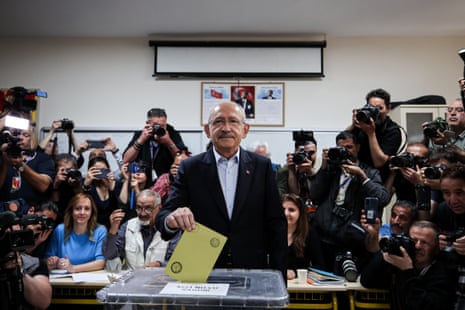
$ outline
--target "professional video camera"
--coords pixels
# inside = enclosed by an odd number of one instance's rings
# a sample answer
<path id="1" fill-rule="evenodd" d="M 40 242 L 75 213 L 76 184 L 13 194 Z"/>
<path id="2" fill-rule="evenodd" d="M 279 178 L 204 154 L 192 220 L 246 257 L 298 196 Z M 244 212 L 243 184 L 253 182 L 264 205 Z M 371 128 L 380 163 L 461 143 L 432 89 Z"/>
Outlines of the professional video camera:
<path id="1" fill-rule="evenodd" d="M 3 113 L 10 111 L 29 112 L 37 110 L 37 102 L 39 97 L 47 98 L 47 93 L 38 89 L 27 89 L 21 86 L 17 86 L 9 89 L 4 89 L 0 90 L 0 111 L 3 111 Z"/>
<path id="2" fill-rule="evenodd" d="M 339 275 L 343 275 L 349 282 L 355 282 L 359 274 L 356 262 L 357 260 L 355 256 L 349 251 L 347 251 L 337 255 L 335 259 L 336 262 L 335 267 L 335 273 Z"/>
<path id="3" fill-rule="evenodd" d="M 441 169 L 442 171 L 447 168 L 444 164 L 437 164 L 436 166 L 430 167 L 425 168 L 424 173 L 425 178 L 430 179 L 439 179 L 441 175 Z"/>
<path id="4" fill-rule="evenodd" d="M 7 229 L 18 223 L 18 219 L 14 213 L 10 211 L 7 211 L 0 213 L 0 272 L 4 263 L 11 258 L 6 257 L 7 254 L 13 251 L 23 251 L 34 246 L 33 231 L 29 229 L 13 230 L 7 232 Z"/>
<path id="5" fill-rule="evenodd" d="M 154 124 L 153 126 L 152 124 L 152 134 L 157 135 L 159 137 L 164 136 L 166 134 L 166 130 L 158 124 Z"/>
<path id="6" fill-rule="evenodd" d="M 431 138 L 438 137 L 438 131 L 442 133 L 443 133 L 450 130 L 448 123 L 443 118 L 439 117 L 434 120 L 426 124 L 426 125 L 423 131 L 425 136 Z"/>
<path id="7" fill-rule="evenodd" d="M 400 249 L 401 245 L 407 252 L 412 259 L 414 257 L 415 249 L 415 244 L 413 240 L 408 236 L 404 234 L 394 234 L 389 238 L 385 237 L 380 239 L 379 244 L 381 251 L 398 256 L 403 256 Z"/>
<path id="8" fill-rule="evenodd" d="M 350 154 L 348 150 L 344 147 L 340 146 L 336 146 L 336 147 L 329 148 L 328 153 L 329 162 L 330 164 L 339 165 L 347 163 L 348 159 L 350 159 Z"/>
<path id="9" fill-rule="evenodd" d="M 358 109 L 356 113 L 356 119 L 360 122 L 367 123 L 365 124 L 370 124 L 372 118 L 374 122 L 376 122 L 379 116 L 380 111 L 378 107 L 372 106 L 369 104 L 365 104 L 363 107 Z"/>

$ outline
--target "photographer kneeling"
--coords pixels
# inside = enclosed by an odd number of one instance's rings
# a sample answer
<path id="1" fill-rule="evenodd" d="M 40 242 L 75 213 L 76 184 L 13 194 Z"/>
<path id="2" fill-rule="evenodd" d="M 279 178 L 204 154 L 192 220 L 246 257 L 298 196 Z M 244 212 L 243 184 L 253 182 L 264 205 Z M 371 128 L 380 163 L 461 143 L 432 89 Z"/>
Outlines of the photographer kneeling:
<path id="1" fill-rule="evenodd" d="M 0 238 L 0 309 L 4 310 L 29 309 L 47 309 L 51 302 L 52 292 L 52 288 L 48 278 L 49 272 L 46 264 L 38 259 L 11 249 L 9 234 L 11 233 L 9 227 Z"/>
<path id="2" fill-rule="evenodd" d="M 455 301 L 455 284 L 457 280 L 457 268 L 446 261 L 446 253 L 440 251 L 439 244 L 439 229 L 435 224 L 428 221 L 415 221 L 410 228 L 408 237 L 393 239 L 381 239 L 380 245 L 370 261 L 361 273 L 360 282 L 364 287 L 391 290 L 391 309 L 452 309 Z M 377 236 L 371 240 L 377 239 L 380 223 L 379 217 L 374 224 L 366 224 L 366 218 L 362 216 L 362 226 L 372 235 Z"/>

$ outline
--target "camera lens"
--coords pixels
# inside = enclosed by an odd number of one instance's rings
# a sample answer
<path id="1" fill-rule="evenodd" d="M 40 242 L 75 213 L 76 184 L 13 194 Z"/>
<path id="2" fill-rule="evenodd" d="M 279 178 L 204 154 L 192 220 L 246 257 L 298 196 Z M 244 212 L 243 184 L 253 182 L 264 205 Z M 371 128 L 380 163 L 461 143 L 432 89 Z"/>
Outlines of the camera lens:
<path id="1" fill-rule="evenodd" d="M 164 128 L 157 124 L 156 124 L 152 126 L 152 132 L 153 134 L 158 136 L 159 137 L 164 136 L 166 134 L 166 130 Z"/>
<path id="2" fill-rule="evenodd" d="M 355 282 L 357 279 L 358 275 L 358 271 L 356 265 L 354 261 L 350 259 L 345 259 L 342 264 L 342 268 L 344 273 L 345 278 L 350 282 Z"/>

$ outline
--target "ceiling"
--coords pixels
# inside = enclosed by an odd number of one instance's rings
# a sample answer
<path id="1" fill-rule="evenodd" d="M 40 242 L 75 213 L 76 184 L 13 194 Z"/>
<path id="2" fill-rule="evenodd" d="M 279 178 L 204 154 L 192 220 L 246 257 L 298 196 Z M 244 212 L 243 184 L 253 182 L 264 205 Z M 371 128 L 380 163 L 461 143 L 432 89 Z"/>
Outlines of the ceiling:
<path id="1" fill-rule="evenodd" d="M 285 35 L 308 35 L 321 34 L 329 36 L 411 36 L 434 35 L 465 35 L 465 0 L 459 0 L 267 0 L 80 0 L 76 1 L 56 0 L 1 0 L 0 36 L 118 37 L 142 37 L 162 35 L 208 35 L 235 36 L 255 35 L 262 36 Z"/>

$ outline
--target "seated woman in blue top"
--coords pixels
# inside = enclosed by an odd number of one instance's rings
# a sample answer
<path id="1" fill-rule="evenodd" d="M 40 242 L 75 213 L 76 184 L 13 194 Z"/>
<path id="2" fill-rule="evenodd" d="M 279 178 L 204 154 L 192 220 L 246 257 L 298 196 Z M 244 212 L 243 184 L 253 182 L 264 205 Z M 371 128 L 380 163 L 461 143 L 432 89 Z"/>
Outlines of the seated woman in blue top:
<path id="1" fill-rule="evenodd" d="M 53 233 L 44 257 L 46 258 L 49 270 L 56 269 L 61 269 L 66 270 L 71 273 L 91 271 L 99 270 L 104 268 L 105 260 L 102 250 L 102 245 L 107 233 L 106 227 L 97 223 L 97 209 L 90 195 L 83 193 L 78 193 L 70 201 L 64 215 L 64 223 L 57 226 Z"/>
<path id="2" fill-rule="evenodd" d="M 287 279 L 290 280 L 297 278 L 297 269 L 306 269 L 311 265 L 312 255 L 310 242 L 308 217 L 307 216 L 307 207 L 301 198 L 295 194 L 290 193 L 282 195 L 282 204 L 288 225 L 288 256 Z"/>

